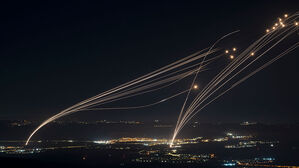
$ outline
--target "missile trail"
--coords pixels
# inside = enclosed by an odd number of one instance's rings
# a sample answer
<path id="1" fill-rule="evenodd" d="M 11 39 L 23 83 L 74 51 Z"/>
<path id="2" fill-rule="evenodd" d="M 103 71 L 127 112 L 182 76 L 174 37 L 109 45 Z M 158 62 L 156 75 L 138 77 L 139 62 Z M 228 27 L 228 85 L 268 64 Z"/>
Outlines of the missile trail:
<path id="1" fill-rule="evenodd" d="M 161 68 L 148 74 L 116 87 L 85 100 L 82 101 L 60 112 L 49 118 L 40 124 L 30 135 L 27 140 L 25 145 L 29 145 L 28 144 L 31 138 L 39 129 L 51 122 L 59 118 L 91 107 L 97 105 L 101 105 L 114 100 L 118 100 L 132 96 L 135 96 L 139 94 L 154 91 L 158 88 L 154 88 L 160 85 L 163 87 L 163 84 L 167 84 L 169 82 L 174 81 L 189 75 L 194 74 L 189 71 L 185 72 L 182 68 L 183 68 L 187 65 L 194 64 L 199 64 L 195 61 L 200 61 L 203 57 L 207 55 L 205 49 L 199 51 L 184 58 Z M 172 70 L 178 70 L 179 74 L 174 73 L 170 75 L 168 73 L 174 72 Z M 220 50 L 215 49 L 208 54 L 213 54 Z M 163 79 L 156 82 L 154 82 L 156 78 Z M 153 88 L 151 91 L 147 89 Z M 214 56 L 216 58 L 220 56 Z"/>
<path id="2" fill-rule="evenodd" d="M 294 14 L 286 17 L 280 20 L 279 24 L 275 24 L 272 29 L 267 29 L 265 34 L 259 38 L 242 51 L 238 52 L 233 47 L 234 55 L 230 57 L 231 61 L 226 65 L 214 76 L 207 83 L 195 96 L 190 103 L 187 103 L 190 99 L 190 94 L 193 89 L 198 89 L 194 87 L 199 73 L 207 72 L 210 68 L 214 70 L 218 67 L 212 63 L 219 61 L 229 53 L 227 49 L 224 53 L 221 48 L 213 49 L 220 41 L 233 34 L 239 32 L 239 30 L 230 33 L 218 39 L 212 46 L 194 53 L 147 74 L 103 92 L 73 105 L 65 109 L 45 120 L 36 128 L 32 132 L 26 141 L 25 145 L 28 145 L 32 137 L 43 127 L 49 123 L 62 117 L 78 112 L 109 110 L 124 110 L 137 109 L 149 107 L 165 102 L 178 97 L 186 93 L 173 134 L 170 140 L 170 146 L 174 143 L 175 138 L 188 122 L 198 113 L 204 108 L 223 95 L 255 74 L 270 65 L 277 60 L 297 48 L 299 44 L 297 42 L 280 54 L 273 58 L 269 52 L 280 45 L 281 42 L 284 41 L 298 30 L 298 21 L 299 11 Z M 152 103 L 145 103 L 144 105 L 132 106 L 116 107 L 109 105 L 112 107 L 103 107 L 103 105 L 138 96 L 144 96 L 151 93 L 157 92 L 176 85 L 181 81 L 190 79 L 191 78 L 191 85 L 181 91 L 174 93 L 167 97 L 161 98 L 157 101 Z M 249 68 L 261 62 L 261 58 L 270 60 L 250 72 L 245 73 Z"/>
<path id="3" fill-rule="evenodd" d="M 200 110 L 212 102 L 212 101 L 203 105 L 203 107 L 200 106 L 220 89 L 225 86 L 230 81 L 236 77 L 247 68 L 256 61 L 267 53 L 282 41 L 292 34 L 297 30 L 297 22 L 293 23 L 298 17 L 298 12 L 285 20 L 284 23 L 277 27 L 276 29 L 263 36 L 251 45 L 240 54 L 239 54 L 237 58 L 233 61 L 212 79 L 204 88 L 194 99 L 182 117 L 179 116 L 177 125 L 173 134 L 172 140 L 171 140 L 170 144 L 172 144 L 177 135 L 186 124 L 189 121 L 194 117 L 197 112 L 196 111 Z M 248 62 L 252 56 L 261 50 L 265 50 L 260 54 L 255 59 Z M 257 72 L 262 69 L 258 68 L 257 71 L 253 71 L 247 78 L 242 78 L 242 82 Z M 220 97 L 222 95 L 240 83 L 235 83 L 235 85 L 226 91 L 219 94 L 216 98 Z M 285 51 L 287 52 L 282 54 L 284 55 L 286 54 L 291 50 L 297 48 L 297 46 Z M 241 69 L 236 71 L 239 67 Z M 264 64 L 268 66 L 268 63 Z"/>
<path id="4" fill-rule="evenodd" d="M 181 119 L 181 117 L 183 113 L 184 109 L 189 97 L 191 91 L 198 76 L 198 72 L 197 71 L 193 79 L 190 87 L 184 102 L 180 112 L 179 115 L 179 117 L 176 124 L 175 131 L 176 131 L 178 125 Z M 214 43 L 209 49 L 207 53 L 200 64 L 198 68 L 199 71 L 202 67 L 203 63 L 210 52 L 218 42 L 219 42 L 223 39 L 235 33 L 239 32 L 239 30 L 235 30 L 237 31 L 234 31 L 223 36 Z M 172 142 L 174 141 L 174 137 L 172 141 Z"/>

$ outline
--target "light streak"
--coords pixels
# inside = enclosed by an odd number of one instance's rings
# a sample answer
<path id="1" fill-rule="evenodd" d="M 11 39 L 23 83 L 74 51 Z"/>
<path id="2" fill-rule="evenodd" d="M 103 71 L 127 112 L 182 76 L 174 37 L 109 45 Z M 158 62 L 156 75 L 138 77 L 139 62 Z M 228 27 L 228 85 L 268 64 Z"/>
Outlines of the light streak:
<path id="1" fill-rule="evenodd" d="M 235 74 L 229 79 L 226 81 L 220 86 L 210 94 L 210 95 L 214 93 L 216 92 L 214 91 L 216 91 L 224 85 L 234 77 L 244 70 L 244 69 L 250 65 L 249 63 L 248 65 L 241 70 Z M 179 130 L 186 124 L 187 121 L 188 121 L 197 113 L 193 114 L 192 115 L 192 116 L 184 123 L 183 124 Z M 252 61 L 254 62 L 255 61 L 263 55 L 266 53 L 263 53 L 263 54 L 259 56 L 259 57 Z M 202 102 L 203 102 L 209 97 L 205 98 Z M 186 116 L 189 117 L 191 114 L 190 113 Z M 196 106 L 198 107 L 201 103 L 200 103 Z M 221 96 L 221 94 L 218 96 L 217 97 Z M 282 40 L 281 38 L 280 42 Z M 205 104 L 204 108 L 206 106 Z M 200 111 L 202 109 L 201 107 Z M 187 112 L 186 113 L 187 115 Z"/>
<path id="2" fill-rule="evenodd" d="M 220 94 L 213 99 L 209 103 L 205 104 L 200 108 L 200 105 L 205 101 L 219 89 L 223 87 L 229 81 L 241 72 L 243 71 L 250 65 L 262 56 L 264 55 L 275 46 L 287 37 L 297 31 L 292 27 L 281 32 L 271 33 L 263 36 L 249 47 L 235 60 L 221 72 L 204 88 L 202 90 L 194 100 L 186 111 L 175 130 L 172 140 L 174 140 L 178 133 L 191 118 L 198 112 L 194 111 L 199 108 L 199 111 L 226 92 Z M 248 60 L 249 56 L 255 55 L 253 52 L 247 54 L 248 51 L 253 50 L 257 51 L 263 49 L 276 39 L 278 41 L 268 48 L 249 64 L 245 64 L 246 66 L 236 73 L 230 78 L 226 80 L 224 79 L 228 76 L 236 69 Z M 298 12 L 289 18 L 298 18 Z M 229 90 L 239 84 L 240 83 L 235 83 Z M 286 50 L 287 52 L 281 55 L 284 55 L 291 50 Z M 239 82 L 242 82 L 248 78 L 245 78 Z M 294 49 L 298 47 L 297 44 Z M 286 22 L 287 25 L 290 22 Z M 252 74 L 251 74 L 247 77 L 250 77 Z M 224 82 L 221 84 L 222 80 Z M 253 74 L 256 72 L 255 70 Z M 271 61 L 268 62 L 271 63 Z"/>
<path id="3" fill-rule="evenodd" d="M 91 107 L 122 99 L 157 90 L 157 88 L 152 88 L 155 87 L 160 86 L 158 89 L 167 86 L 171 85 L 173 83 L 167 84 L 172 81 L 174 82 L 193 74 L 203 70 L 194 69 L 188 72 L 187 70 L 197 65 L 197 61 L 200 61 L 200 65 L 204 68 L 207 61 L 207 64 L 209 60 L 213 61 L 214 58 L 220 58 L 217 55 L 210 59 L 206 61 L 202 60 L 205 56 L 215 53 L 217 49 L 213 50 L 209 50 L 209 54 L 203 50 L 197 52 L 189 56 L 170 64 L 148 74 L 138 78 L 114 88 L 99 94 L 95 96 L 78 103 L 68 108 L 49 118 L 43 122 L 31 133 L 26 142 L 27 146 L 32 136 L 41 128 L 51 122 L 59 118 L 79 111 L 83 111 L 88 109 Z M 186 69 L 186 65 L 189 65 Z M 173 70 L 176 70 L 174 74 Z"/>
<path id="4" fill-rule="evenodd" d="M 217 40 L 210 48 L 202 50 L 188 56 L 147 74 L 106 91 L 76 104 L 54 115 L 43 122 L 29 135 L 25 145 L 27 145 L 34 134 L 44 126 L 53 121 L 64 116 L 80 111 L 101 110 L 106 110 L 123 109 L 123 110 L 149 107 L 169 100 L 185 93 L 187 94 L 179 115 L 170 144 L 172 145 L 177 135 L 188 122 L 200 111 L 215 100 L 259 71 L 271 64 L 275 61 L 298 47 L 298 43 L 268 62 L 232 84 L 229 83 L 237 77 L 252 64 L 254 63 L 262 57 L 283 40 L 295 32 L 296 32 L 298 23 L 296 21 L 298 18 L 299 13 L 298 12 L 290 16 L 285 16 L 284 23 L 279 19 L 281 26 L 287 28 L 280 29 L 277 23 L 271 28 L 276 31 L 265 30 L 267 33 L 254 42 L 250 46 L 235 57 L 232 55 L 229 56 L 232 61 L 214 77 L 207 85 L 203 87 L 188 106 L 186 107 L 190 92 L 194 89 L 198 89 L 198 87 L 195 83 L 199 73 L 207 70 L 207 66 L 212 62 L 224 55 L 230 53 L 227 49 L 223 55 L 223 50 L 214 49 L 214 46 L 220 41 L 226 37 L 237 32 L 235 31 L 224 36 Z M 168 97 L 165 97 L 153 103 L 138 106 L 118 107 L 101 107 L 105 104 L 140 95 L 152 92 L 171 86 L 181 80 L 182 80 L 191 75 L 195 75 L 190 86 L 187 90 L 183 90 Z M 249 57 L 256 55 L 258 55 L 253 59 Z M 236 51 L 235 46 L 231 51 Z M 207 59 L 208 55 L 212 58 Z M 218 51 L 222 52 L 220 55 Z"/>

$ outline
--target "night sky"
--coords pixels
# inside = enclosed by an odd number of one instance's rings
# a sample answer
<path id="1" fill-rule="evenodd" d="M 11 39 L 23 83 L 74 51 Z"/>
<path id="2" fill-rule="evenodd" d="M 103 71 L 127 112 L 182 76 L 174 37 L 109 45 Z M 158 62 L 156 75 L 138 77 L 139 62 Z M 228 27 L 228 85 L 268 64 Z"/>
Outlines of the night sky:
<path id="1" fill-rule="evenodd" d="M 252 42 L 265 33 L 265 29 L 272 25 L 274 20 L 285 13 L 294 14 L 299 8 L 299 1 L 247 1 L 224 1 L 220 2 L 212 1 L 177 2 L 173 1 L 157 2 L 126 1 L 120 2 L 115 1 L 99 3 L 84 1 L 72 1 L 66 3 L 47 1 L 29 2 L 25 1 L 0 4 L 1 33 L 0 40 L 0 119 L 24 119 L 41 121 L 78 102 L 147 73 L 209 46 L 220 37 L 235 30 L 242 30 L 230 45 L 240 48 L 246 48 Z M 299 50 L 297 49 L 231 91 L 203 110 L 195 119 L 204 122 L 238 122 L 247 120 L 251 121 L 272 122 L 299 122 L 298 103 L 298 58 Z M 150 108 L 128 111 L 110 111 L 79 113 L 65 118 L 70 119 L 151 120 L 156 119 L 176 121 L 183 98 L 174 101 Z M 143 102 L 151 101 L 148 97 Z M 242 41 L 236 45 L 235 41 Z"/>

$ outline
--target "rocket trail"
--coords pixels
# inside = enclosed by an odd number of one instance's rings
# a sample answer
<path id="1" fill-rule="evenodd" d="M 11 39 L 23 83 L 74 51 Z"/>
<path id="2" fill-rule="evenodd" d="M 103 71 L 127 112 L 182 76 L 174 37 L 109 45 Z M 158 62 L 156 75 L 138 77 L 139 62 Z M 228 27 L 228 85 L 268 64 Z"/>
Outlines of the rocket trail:
<path id="1" fill-rule="evenodd" d="M 254 71 L 249 74 L 238 81 L 236 82 L 232 85 L 226 90 L 221 93 L 207 103 L 205 104 L 198 110 L 194 113 L 193 112 L 192 116 L 182 125 L 181 130 L 183 126 L 184 127 L 187 122 L 191 119 L 198 113 L 208 105 L 226 93 L 232 89 L 246 80 L 258 72 L 262 70 L 273 63 L 274 62 L 280 58 L 284 56 L 298 47 L 299 47 L 299 43 L 297 43 L 285 51 L 268 62 Z"/>
<path id="2" fill-rule="evenodd" d="M 181 119 L 184 109 L 189 97 L 191 91 L 198 76 L 198 72 L 197 71 L 193 79 L 189 90 L 182 107 L 180 112 L 179 115 L 176 125 L 175 129 L 177 129 L 178 126 L 180 121 L 181 121 Z M 239 32 L 239 30 L 235 31 L 234 31 L 225 35 L 216 41 L 209 49 L 206 56 L 204 57 L 202 62 L 200 64 L 198 68 L 199 71 L 202 67 L 203 63 L 204 62 L 206 57 L 209 53 L 214 47 L 215 45 L 223 39 L 235 33 Z M 174 140 L 173 138 L 172 142 Z M 176 130 L 175 131 L 176 133 Z"/>
<path id="3" fill-rule="evenodd" d="M 35 128 L 26 141 L 25 145 L 28 145 L 32 137 L 43 127 L 49 123 L 62 117 L 68 115 L 78 112 L 108 110 L 126 110 L 150 107 L 170 100 L 186 94 L 185 98 L 176 123 L 173 134 L 170 140 L 170 147 L 174 142 L 175 138 L 188 122 L 198 113 L 204 108 L 223 95 L 255 74 L 298 47 L 299 43 L 297 42 L 280 54 L 273 58 L 269 52 L 274 48 L 278 47 L 282 41 L 284 41 L 298 30 L 298 11 L 294 14 L 289 16 L 285 15 L 284 19 L 279 18 L 279 22 L 275 24 L 271 29 L 267 29 L 265 34 L 248 46 L 245 50 L 238 52 L 235 46 L 231 51 L 226 49 L 224 53 L 222 48 L 213 49 L 220 41 L 240 30 L 235 31 L 224 36 L 217 40 L 212 46 L 197 52 L 156 70 L 118 86 L 91 97 L 61 111 L 42 122 L 37 128 Z M 102 106 L 110 103 L 156 92 L 173 86 L 183 80 L 187 80 L 191 76 L 191 84 L 188 88 L 172 94 L 170 96 L 162 98 L 155 102 L 137 106 L 115 107 L 110 105 L 110 107 L 104 107 Z M 190 94 L 193 89 L 198 89 L 198 85 L 195 85 L 195 82 L 198 78 L 198 74 L 206 71 L 209 69 L 216 69 L 217 67 L 213 67 L 213 63 L 228 55 L 231 60 L 228 64 L 221 68 L 217 74 L 210 79 L 207 83 L 194 97 L 189 104 L 187 100 L 191 100 Z M 261 58 L 270 60 L 247 73 L 249 67 L 256 66 L 261 63 Z"/>
<path id="4" fill-rule="evenodd" d="M 250 66 L 276 46 L 282 41 L 291 35 L 295 33 L 298 27 L 298 22 L 296 21 L 298 18 L 298 12 L 293 15 L 287 18 L 282 22 L 276 27 L 271 31 L 267 31 L 267 33 L 251 45 L 246 49 L 234 60 L 226 67 L 217 74 L 204 88 L 194 99 L 193 101 L 185 112 L 183 116 L 178 118 L 178 123 L 174 131 L 172 139 L 170 143 L 172 145 L 173 142 L 177 135 L 191 118 L 209 104 L 222 95 L 254 74 L 261 70 L 260 68 L 259 68 L 240 80 L 240 82 L 237 82 L 231 87 L 225 91 L 220 93 L 221 94 L 216 94 L 218 90 L 226 86 L 231 80 L 236 78 Z M 292 50 L 298 47 L 296 42 L 296 44 L 284 52 L 280 57 L 285 55 Z M 217 96 L 209 102 L 204 104 L 211 96 Z M 250 60 L 254 56 L 260 52 L 254 60 Z M 272 59 L 269 62 L 264 65 L 268 65 L 272 63 Z M 261 66 L 263 70 L 264 66 Z M 228 51 L 225 52 L 228 53 Z"/>
<path id="5" fill-rule="evenodd" d="M 49 118 L 43 122 L 32 132 L 27 140 L 25 145 L 29 145 L 28 144 L 31 138 L 39 129 L 51 122 L 61 117 L 80 111 L 84 111 L 89 108 L 105 104 L 111 102 L 135 96 L 146 93 L 155 91 L 162 88 L 169 86 L 178 81 L 199 71 L 193 67 L 199 64 L 198 61 L 201 61 L 203 57 L 207 55 L 204 49 L 175 62 L 165 66 L 155 71 L 143 76 L 121 85 L 78 103 L 64 110 Z M 215 49 L 208 54 L 212 56 L 211 59 L 204 61 L 208 65 L 209 61 L 213 61 L 218 58 L 220 58 L 219 54 L 216 52 L 220 49 Z M 216 54 L 218 55 L 211 55 Z"/>

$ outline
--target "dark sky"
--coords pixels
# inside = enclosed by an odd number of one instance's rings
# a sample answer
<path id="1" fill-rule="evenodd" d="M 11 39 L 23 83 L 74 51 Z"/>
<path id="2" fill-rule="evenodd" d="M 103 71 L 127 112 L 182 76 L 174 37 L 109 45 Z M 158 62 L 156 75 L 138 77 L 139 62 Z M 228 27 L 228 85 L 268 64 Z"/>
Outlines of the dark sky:
<path id="1" fill-rule="evenodd" d="M 1 2 L 0 7 L 1 32 L 0 41 L 0 119 L 19 119 L 42 120 L 80 101 L 154 70 L 210 45 L 220 37 L 235 30 L 241 30 L 236 39 L 244 42 L 237 48 L 246 48 L 245 42 L 252 42 L 265 33 L 265 29 L 271 25 L 276 18 L 286 13 L 293 13 L 298 10 L 299 1 L 223 1 L 163 2 L 144 2 L 140 1 L 106 2 L 71 1 L 67 3 L 48 1 L 29 2 L 25 1 L 6 3 Z M 290 122 L 299 121 L 298 104 L 298 49 L 248 80 L 206 108 L 196 118 L 203 122 L 237 122 L 246 120 L 268 122 Z M 131 111 L 89 112 L 85 114 L 73 114 L 70 119 L 122 119 L 150 119 L 175 120 L 179 112 L 180 104 L 171 102 L 160 106 L 146 109 Z M 182 98 L 177 101 L 182 103 Z"/>

